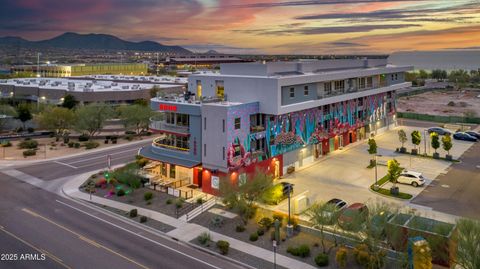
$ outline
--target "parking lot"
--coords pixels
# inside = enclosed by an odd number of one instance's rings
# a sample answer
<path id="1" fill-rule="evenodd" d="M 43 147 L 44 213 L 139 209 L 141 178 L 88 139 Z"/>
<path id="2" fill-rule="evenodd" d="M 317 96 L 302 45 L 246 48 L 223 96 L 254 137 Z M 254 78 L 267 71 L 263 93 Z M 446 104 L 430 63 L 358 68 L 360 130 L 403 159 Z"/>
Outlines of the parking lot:
<path id="1" fill-rule="evenodd" d="M 344 149 L 329 154 L 322 159 L 310 166 L 297 171 L 291 175 L 286 176 L 283 180 L 295 184 L 295 195 L 305 194 L 309 199 L 310 203 L 317 201 L 327 201 L 333 198 L 341 198 L 349 203 L 360 202 L 372 202 L 378 199 L 388 202 L 403 205 L 410 204 L 410 201 L 400 200 L 379 195 L 371 191 L 368 187 L 375 182 L 375 169 L 367 169 L 371 157 L 367 151 L 367 144 L 365 140 L 349 146 Z M 386 132 L 375 137 L 378 147 L 378 163 L 377 170 L 379 179 L 386 175 L 387 171 L 386 162 L 394 158 L 399 161 L 401 166 L 409 170 L 421 172 L 427 180 L 425 186 L 416 188 L 410 185 L 398 184 L 401 191 L 417 196 L 440 175 L 447 173 L 451 163 L 443 160 L 439 160 L 396 153 L 395 149 L 401 146 L 397 133 L 401 128 L 406 131 L 409 141 L 412 130 L 421 130 L 423 139 L 423 128 L 419 127 L 402 126 Z M 458 158 L 474 144 L 470 142 L 453 140 L 453 147 L 450 152 L 454 159 Z M 276 209 L 287 211 L 287 203 L 283 202 Z M 404 144 L 408 151 L 414 148 L 410 141 Z M 429 148 L 429 139 L 426 146 L 427 153 L 433 154 L 433 149 Z M 437 149 L 441 156 L 445 156 L 446 152 L 442 149 Z M 425 145 L 422 140 L 420 152 L 424 152 Z M 389 182 L 383 188 L 389 188 Z"/>

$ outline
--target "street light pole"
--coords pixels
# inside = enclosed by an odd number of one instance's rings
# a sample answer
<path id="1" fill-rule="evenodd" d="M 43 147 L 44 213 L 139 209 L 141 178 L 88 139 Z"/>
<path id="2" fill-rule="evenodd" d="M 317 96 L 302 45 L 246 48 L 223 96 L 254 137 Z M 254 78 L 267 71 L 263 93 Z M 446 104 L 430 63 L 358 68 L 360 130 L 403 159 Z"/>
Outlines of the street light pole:
<path id="1" fill-rule="evenodd" d="M 39 61 L 41 53 L 37 53 L 37 77 L 40 77 L 40 65 Z"/>
<path id="2" fill-rule="evenodd" d="M 424 130 L 424 155 L 427 155 L 427 151 L 426 146 L 427 142 L 426 144 L 427 136 L 426 134 L 427 130 Z"/>
<path id="3" fill-rule="evenodd" d="M 378 174 L 377 173 L 377 154 L 375 154 L 375 186 L 378 186 L 377 181 Z"/>

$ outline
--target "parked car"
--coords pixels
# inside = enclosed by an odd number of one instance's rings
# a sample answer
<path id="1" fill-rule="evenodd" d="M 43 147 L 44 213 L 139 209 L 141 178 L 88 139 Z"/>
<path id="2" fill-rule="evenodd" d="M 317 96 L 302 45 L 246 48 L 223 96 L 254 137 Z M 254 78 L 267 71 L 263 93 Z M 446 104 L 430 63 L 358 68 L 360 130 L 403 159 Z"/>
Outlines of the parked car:
<path id="1" fill-rule="evenodd" d="M 444 135 L 448 134 L 452 135 L 452 132 L 449 130 L 444 128 L 438 127 L 432 127 L 428 129 L 427 128 L 428 133 L 430 133 L 434 132 L 440 135 Z"/>
<path id="2" fill-rule="evenodd" d="M 469 135 L 478 139 L 480 139 L 480 133 L 473 131 L 466 131 L 465 133 Z"/>
<path id="3" fill-rule="evenodd" d="M 422 186 L 425 184 L 425 180 L 422 174 L 422 173 L 412 171 L 408 171 L 406 170 L 402 172 L 397 180 L 398 183 L 406 184 L 411 185 L 415 187 Z"/>
<path id="4" fill-rule="evenodd" d="M 347 202 L 346 202 L 342 200 L 337 198 L 334 198 L 330 200 L 325 203 L 330 204 L 336 205 L 334 206 L 339 210 L 341 210 L 345 208 L 346 206 L 347 208 Z"/>
<path id="5" fill-rule="evenodd" d="M 478 140 L 478 139 L 464 132 L 458 132 L 453 135 L 453 138 L 457 140 L 461 140 L 473 142 L 477 142 Z"/>
<path id="6" fill-rule="evenodd" d="M 364 223 L 368 215 L 368 209 L 366 205 L 362 203 L 354 203 L 343 210 L 340 215 L 338 219 L 338 223 L 340 227 L 346 230 L 358 230 Z"/>

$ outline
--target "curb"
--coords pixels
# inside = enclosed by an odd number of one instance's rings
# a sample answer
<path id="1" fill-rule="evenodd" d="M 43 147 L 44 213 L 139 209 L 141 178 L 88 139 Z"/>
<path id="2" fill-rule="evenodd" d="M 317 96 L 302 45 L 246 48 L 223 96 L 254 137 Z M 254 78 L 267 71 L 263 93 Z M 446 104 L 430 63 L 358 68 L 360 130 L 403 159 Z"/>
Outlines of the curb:
<path id="1" fill-rule="evenodd" d="M 80 198 L 73 197 L 65 192 L 63 185 L 61 191 L 64 196 L 70 200 L 81 204 L 87 207 L 101 212 L 109 216 L 120 220 L 131 225 L 141 229 L 146 230 L 158 236 L 173 242 L 179 243 L 189 247 L 194 248 L 203 252 L 219 258 L 223 259 L 240 266 L 249 269 L 258 269 L 256 268 L 244 263 L 229 257 L 220 254 L 202 247 L 186 241 L 182 241 L 168 235 L 166 233 L 145 225 L 136 222 L 132 220 L 127 218 L 111 212 L 105 209 L 94 204 L 92 204 L 85 200 Z M 179 227 L 175 227 L 176 230 Z"/>

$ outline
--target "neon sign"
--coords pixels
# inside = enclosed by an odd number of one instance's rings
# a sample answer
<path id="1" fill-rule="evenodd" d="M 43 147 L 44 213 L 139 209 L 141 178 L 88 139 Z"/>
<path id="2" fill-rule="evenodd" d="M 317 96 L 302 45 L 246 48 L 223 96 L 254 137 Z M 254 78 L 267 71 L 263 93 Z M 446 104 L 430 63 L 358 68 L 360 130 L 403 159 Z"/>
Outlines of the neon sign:
<path id="1" fill-rule="evenodd" d="M 159 110 L 164 111 L 171 111 L 176 112 L 177 110 L 177 106 L 173 105 L 161 104 L 159 104 Z"/>

